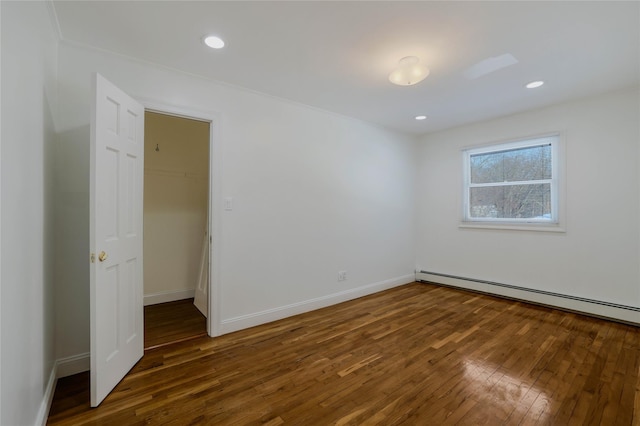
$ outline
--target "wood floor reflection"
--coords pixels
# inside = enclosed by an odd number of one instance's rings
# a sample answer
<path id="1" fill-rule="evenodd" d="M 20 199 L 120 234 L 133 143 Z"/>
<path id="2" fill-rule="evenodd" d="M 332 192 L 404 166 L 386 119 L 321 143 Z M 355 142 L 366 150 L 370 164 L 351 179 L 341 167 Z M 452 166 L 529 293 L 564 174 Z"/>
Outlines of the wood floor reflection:
<path id="1" fill-rule="evenodd" d="M 640 423 L 640 328 L 551 309 L 433 285 L 414 283 L 342 304 L 213 339 L 204 337 L 146 352 L 144 357 L 97 409 L 89 409 L 88 375 L 60 379 L 48 423 L 54 425 L 107 424 L 184 424 L 397 425 L 491 425 L 578 424 L 631 425 Z"/>

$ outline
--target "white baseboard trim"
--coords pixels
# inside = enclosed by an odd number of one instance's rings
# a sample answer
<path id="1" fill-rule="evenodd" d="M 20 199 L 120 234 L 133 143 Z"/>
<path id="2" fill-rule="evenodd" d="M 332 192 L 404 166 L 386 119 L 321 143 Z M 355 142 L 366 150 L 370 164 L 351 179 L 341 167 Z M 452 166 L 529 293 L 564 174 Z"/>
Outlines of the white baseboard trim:
<path id="1" fill-rule="evenodd" d="M 45 390 L 42 401 L 39 408 L 38 413 L 36 420 L 35 425 L 40 426 L 46 426 L 47 421 L 49 412 L 53 398 L 55 390 L 57 379 L 57 368 L 58 364 L 55 362 L 51 370 L 47 384 Z"/>
<path id="2" fill-rule="evenodd" d="M 195 289 L 190 289 L 186 290 L 181 290 L 164 292 L 144 295 L 144 306 L 152 305 L 185 299 L 194 298 L 195 294 Z"/>
<path id="3" fill-rule="evenodd" d="M 531 289 L 505 284 L 424 271 L 417 271 L 416 276 L 416 281 L 424 281 L 486 293 L 524 301 L 583 313 L 599 317 L 602 317 L 640 325 L 640 308 L 636 307 L 617 304 L 539 290 Z"/>
<path id="4" fill-rule="evenodd" d="M 53 364 L 45 390 L 42 401 L 40 405 L 35 423 L 36 426 L 46 426 L 58 378 L 64 377 L 86 371 L 90 370 L 90 354 L 86 353 L 56 360 Z"/>
<path id="5" fill-rule="evenodd" d="M 56 378 L 60 378 L 65 377 L 83 372 L 90 370 L 90 353 L 85 353 L 71 356 L 57 360 L 56 364 L 57 370 L 57 374 Z"/>
<path id="6" fill-rule="evenodd" d="M 340 303 L 402 285 L 410 283 L 415 281 L 415 275 L 411 274 L 395 278 L 324 296 L 300 302 L 259 312 L 222 320 L 221 325 L 221 334 L 225 334 L 263 324 Z"/>

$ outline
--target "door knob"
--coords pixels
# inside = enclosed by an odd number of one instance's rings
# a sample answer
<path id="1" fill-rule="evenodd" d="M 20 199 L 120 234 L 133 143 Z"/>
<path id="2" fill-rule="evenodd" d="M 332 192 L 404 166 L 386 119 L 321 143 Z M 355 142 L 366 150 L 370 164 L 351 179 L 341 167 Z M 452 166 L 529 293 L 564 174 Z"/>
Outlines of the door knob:
<path id="1" fill-rule="evenodd" d="M 107 253 L 103 251 L 101 251 L 98 256 L 98 258 L 100 262 L 104 262 L 108 257 Z"/>

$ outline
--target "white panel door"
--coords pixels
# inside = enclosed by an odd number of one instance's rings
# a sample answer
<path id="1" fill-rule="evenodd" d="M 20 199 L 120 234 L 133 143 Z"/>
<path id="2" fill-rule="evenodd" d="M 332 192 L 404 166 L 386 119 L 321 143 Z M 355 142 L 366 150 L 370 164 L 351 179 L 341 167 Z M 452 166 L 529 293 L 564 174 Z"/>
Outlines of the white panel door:
<path id="1" fill-rule="evenodd" d="M 199 311 L 206 317 L 208 318 L 208 305 L 209 269 L 210 266 L 209 261 L 209 238 L 208 233 L 205 233 L 203 240 L 201 254 L 200 264 L 198 278 L 195 291 L 194 304 Z"/>
<path id="2" fill-rule="evenodd" d="M 90 276 L 91 380 L 91 406 L 96 407 L 102 401 L 143 355 L 144 348 L 143 301 L 143 197 L 144 107 L 99 75 L 95 73 L 93 81 L 94 96 L 91 113 L 90 184 L 90 239 L 91 259 Z"/>

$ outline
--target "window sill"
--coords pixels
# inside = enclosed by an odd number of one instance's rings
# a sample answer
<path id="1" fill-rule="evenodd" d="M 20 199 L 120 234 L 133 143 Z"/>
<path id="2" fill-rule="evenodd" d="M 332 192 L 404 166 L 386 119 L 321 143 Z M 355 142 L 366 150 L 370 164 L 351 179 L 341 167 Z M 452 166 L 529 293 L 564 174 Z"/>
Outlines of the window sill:
<path id="1" fill-rule="evenodd" d="M 520 224 L 504 223 L 471 222 L 461 222 L 458 227 L 461 229 L 480 229 L 503 230 L 528 231 L 563 233 L 567 232 L 564 228 L 557 224 L 550 224 L 524 223 Z"/>

